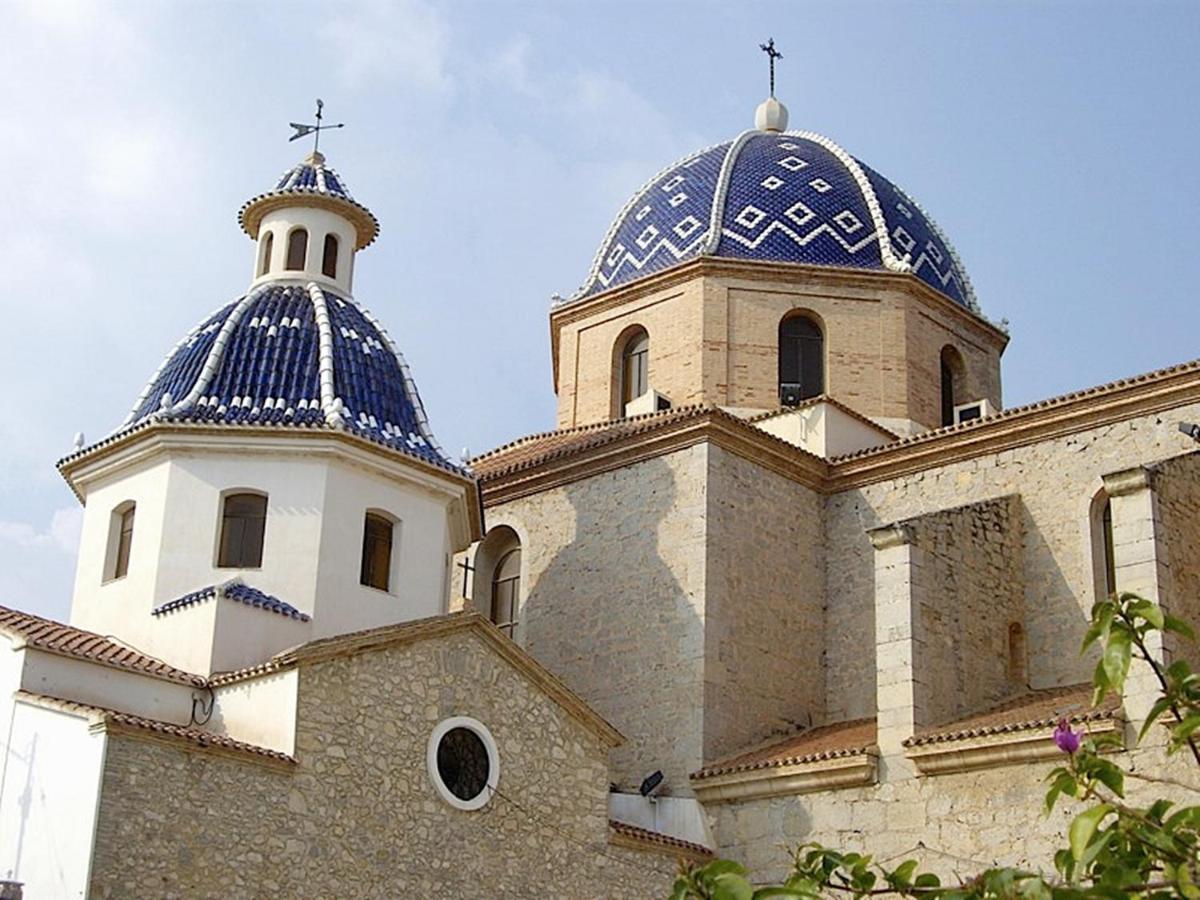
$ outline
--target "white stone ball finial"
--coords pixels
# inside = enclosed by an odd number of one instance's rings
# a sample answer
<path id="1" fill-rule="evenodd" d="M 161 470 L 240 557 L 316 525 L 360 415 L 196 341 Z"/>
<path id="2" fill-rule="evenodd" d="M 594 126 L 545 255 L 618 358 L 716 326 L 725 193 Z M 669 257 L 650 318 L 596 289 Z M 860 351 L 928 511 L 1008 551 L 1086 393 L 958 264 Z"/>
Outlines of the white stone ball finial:
<path id="1" fill-rule="evenodd" d="M 760 131 L 777 132 L 782 132 L 786 130 L 788 122 L 788 112 L 786 107 L 773 96 L 763 101 L 757 108 L 755 114 L 755 128 Z"/>

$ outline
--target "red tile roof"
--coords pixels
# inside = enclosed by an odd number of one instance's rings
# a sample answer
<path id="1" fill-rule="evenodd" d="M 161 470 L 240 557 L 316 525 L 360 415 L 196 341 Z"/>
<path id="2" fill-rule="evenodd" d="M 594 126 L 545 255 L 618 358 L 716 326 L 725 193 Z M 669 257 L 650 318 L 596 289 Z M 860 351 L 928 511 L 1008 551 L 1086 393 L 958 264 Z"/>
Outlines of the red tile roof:
<path id="1" fill-rule="evenodd" d="M 738 772 L 800 764 L 860 755 L 864 754 L 874 745 L 876 737 L 876 722 L 874 718 L 864 718 L 813 728 L 786 739 L 729 757 L 710 764 L 692 775 L 692 780 Z"/>
<path id="2" fill-rule="evenodd" d="M 1064 687 L 1030 692 L 980 713 L 924 731 L 903 742 L 909 747 L 1019 731 L 1053 728 L 1061 717 L 1075 723 L 1112 720 L 1120 715 L 1120 700 L 1114 697 L 1106 698 L 1097 708 L 1091 705 L 1092 684 L 1078 684 Z"/>
<path id="3" fill-rule="evenodd" d="M 712 851 L 703 845 L 639 827 L 631 824 L 609 819 L 610 830 L 615 834 L 660 848 L 676 849 L 693 856 L 709 857 L 713 855 Z"/>
<path id="4" fill-rule="evenodd" d="M 202 685 L 206 682 L 202 677 L 176 668 L 163 661 L 124 645 L 111 638 L 28 613 L 0 606 L 0 630 L 20 639 L 37 649 L 124 669 L 184 684 Z"/>
<path id="5" fill-rule="evenodd" d="M 194 728 L 143 717 L 137 715 L 26 691 L 17 691 L 16 698 L 42 706 L 48 706 L 84 716 L 94 716 L 110 723 L 129 729 L 154 733 L 182 740 L 200 747 L 212 747 L 264 757 L 282 762 L 294 762 L 293 758 L 285 753 Z"/>

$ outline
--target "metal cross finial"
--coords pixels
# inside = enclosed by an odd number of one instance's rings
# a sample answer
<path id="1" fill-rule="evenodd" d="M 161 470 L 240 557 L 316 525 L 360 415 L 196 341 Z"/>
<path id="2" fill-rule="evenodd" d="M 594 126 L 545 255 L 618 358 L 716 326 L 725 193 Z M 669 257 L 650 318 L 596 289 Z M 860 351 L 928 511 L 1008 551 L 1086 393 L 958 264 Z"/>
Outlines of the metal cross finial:
<path id="1" fill-rule="evenodd" d="M 319 138 L 321 130 L 335 129 L 344 127 L 344 123 L 326 125 L 322 123 L 323 100 L 316 99 L 316 124 L 312 125 L 290 122 L 289 124 L 296 132 L 289 138 L 289 142 L 293 141 L 310 134 L 314 134 L 314 154 L 318 152 Z"/>
<path id="2" fill-rule="evenodd" d="M 777 59 L 781 59 L 783 56 L 775 47 L 773 38 L 770 38 L 766 44 L 760 44 L 760 49 L 768 55 L 770 68 L 770 96 L 774 98 L 775 92 L 775 63 Z"/>

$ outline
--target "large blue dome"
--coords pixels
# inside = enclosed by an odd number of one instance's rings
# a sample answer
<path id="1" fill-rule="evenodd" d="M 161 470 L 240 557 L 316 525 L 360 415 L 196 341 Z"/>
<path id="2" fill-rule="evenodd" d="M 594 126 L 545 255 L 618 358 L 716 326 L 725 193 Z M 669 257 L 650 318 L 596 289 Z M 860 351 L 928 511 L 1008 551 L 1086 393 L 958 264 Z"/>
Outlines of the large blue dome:
<path id="1" fill-rule="evenodd" d="M 227 305 L 198 324 L 171 351 L 138 398 L 118 434 L 149 421 L 178 421 L 219 424 L 342 429 L 443 467 L 460 469 L 448 461 L 431 433 L 417 390 L 404 360 L 378 322 L 352 298 L 340 296 L 311 282 L 307 285 L 268 283 Z"/>
<path id="2" fill-rule="evenodd" d="M 828 139 L 814 133 L 749 131 L 732 141 L 701 150 L 665 169 L 644 186 L 622 209 L 600 246 L 585 284 L 572 300 L 585 297 L 634 281 L 699 255 L 911 273 L 948 298 L 978 314 L 979 310 L 967 275 L 953 248 L 933 221 L 909 195 Z"/>

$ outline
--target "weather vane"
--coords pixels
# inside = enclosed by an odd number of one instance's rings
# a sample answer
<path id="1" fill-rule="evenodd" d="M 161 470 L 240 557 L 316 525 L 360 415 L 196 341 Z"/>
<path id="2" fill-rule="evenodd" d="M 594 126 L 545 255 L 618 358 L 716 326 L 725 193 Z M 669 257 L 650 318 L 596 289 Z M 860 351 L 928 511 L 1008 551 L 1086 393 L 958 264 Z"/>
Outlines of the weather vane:
<path id="1" fill-rule="evenodd" d="M 760 49 L 768 55 L 770 67 L 770 96 L 774 98 L 775 90 L 775 63 L 777 59 L 781 59 L 783 56 L 775 47 L 773 38 L 770 38 L 766 44 L 760 44 Z"/>
<path id="2" fill-rule="evenodd" d="M 319 139 L 321 130 L 335 129 L 344 127 L 344 123 L 329 125 L 322 124 L 323 100 L 316 99 L 316 124 L 312 125 L 290 122 L 289 125 L 295 130 L 295 134 L 289 138 L 289 142 L 294 141 L 309 134 L 314 134 L 314 143 L 313 154 L 318 153 Z"/>

